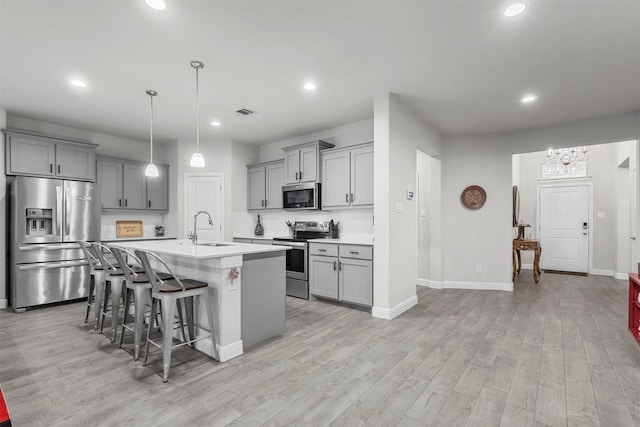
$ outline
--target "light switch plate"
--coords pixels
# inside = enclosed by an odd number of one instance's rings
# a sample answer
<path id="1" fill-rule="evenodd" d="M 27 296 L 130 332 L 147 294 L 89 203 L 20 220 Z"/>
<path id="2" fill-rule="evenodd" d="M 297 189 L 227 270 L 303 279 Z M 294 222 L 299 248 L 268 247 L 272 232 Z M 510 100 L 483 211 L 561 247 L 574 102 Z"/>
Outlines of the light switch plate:
<path id="1" fill-rule="evenodd" d="M 396 205 L 396 213 L 403 213 L 404 211 L 404 204 L 401 202 L 397 202 Z"/>

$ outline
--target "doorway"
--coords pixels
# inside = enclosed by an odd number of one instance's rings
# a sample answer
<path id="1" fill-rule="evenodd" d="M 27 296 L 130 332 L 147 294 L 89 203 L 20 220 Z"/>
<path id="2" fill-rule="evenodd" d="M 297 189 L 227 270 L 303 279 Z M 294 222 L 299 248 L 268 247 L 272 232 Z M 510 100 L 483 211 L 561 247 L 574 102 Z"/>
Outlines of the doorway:
<path id="1" fill-rule="evenodd" d="M 206 215 L 199 215 L 197 219 L 196 228 L 196 232 L 199 240 L 209 240 L 220 241 L 224 240 L 224 182 L 222 174 L 204 173 L 186 173 L 184 181 L 184 236 L 188 236 L 194 227 L 193 218 L 196 212 L 201 211 L 205 211 L 210 214 L 213 223 L 211 226 Z"/>
<path id="2" fill-rule="evenodd" d="M 587 274 L 590 270 L 590 254 L 592 230 L 592 182 L 585 183 L 558 183 L 538 186 L 538 205 L 537 220 L 540 243 L 543 249 L 540 261 L 541 269 Z"/>

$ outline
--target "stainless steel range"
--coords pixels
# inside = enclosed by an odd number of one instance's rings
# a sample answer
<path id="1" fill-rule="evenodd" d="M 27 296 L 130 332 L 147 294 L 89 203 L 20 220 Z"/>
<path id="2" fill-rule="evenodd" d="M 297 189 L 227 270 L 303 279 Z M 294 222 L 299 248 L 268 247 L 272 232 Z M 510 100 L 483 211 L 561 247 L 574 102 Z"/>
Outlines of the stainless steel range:
<path id="1" fill-rule="evenodd" d="M 286 295 L 305 299 L 309 299 L 308 268 L 308 240 L 322 238 L 328 238 L 330 234 L 329 222 L 307 221 L 296 221 L 293 226 L 293 237 L 279 237 L 272 239 L 279 245 L 286 246 L 290 246 L 292 250 L 286 251 Z"/>

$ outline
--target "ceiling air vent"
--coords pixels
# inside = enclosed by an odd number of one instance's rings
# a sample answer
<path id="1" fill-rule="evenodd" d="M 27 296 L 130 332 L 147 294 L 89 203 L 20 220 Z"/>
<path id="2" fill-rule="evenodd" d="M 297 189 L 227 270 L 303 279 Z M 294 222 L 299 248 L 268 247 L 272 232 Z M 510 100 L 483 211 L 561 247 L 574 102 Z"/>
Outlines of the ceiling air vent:
<path id="1" fill-rule="evenodd" d="M 247 116 L 251 115 L 256 113 L 257 112 L 247 108 L 242 108 L 237 110 L 236 109 L 236 113 L 240 115 Z"/>

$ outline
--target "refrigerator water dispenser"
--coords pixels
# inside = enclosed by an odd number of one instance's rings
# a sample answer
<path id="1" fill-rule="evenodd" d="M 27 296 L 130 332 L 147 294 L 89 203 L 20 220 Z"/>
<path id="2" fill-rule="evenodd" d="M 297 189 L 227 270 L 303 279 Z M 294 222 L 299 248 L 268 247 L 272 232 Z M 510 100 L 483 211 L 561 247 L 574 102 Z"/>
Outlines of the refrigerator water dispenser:
<path id="1" fill-rule="evenodd" d="M 53 224 L 52 209 L 46 209 L 26 208 L 26 228 L 25 232 L 27 236 L 53 236 Z"/>

